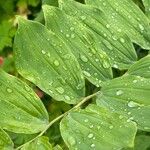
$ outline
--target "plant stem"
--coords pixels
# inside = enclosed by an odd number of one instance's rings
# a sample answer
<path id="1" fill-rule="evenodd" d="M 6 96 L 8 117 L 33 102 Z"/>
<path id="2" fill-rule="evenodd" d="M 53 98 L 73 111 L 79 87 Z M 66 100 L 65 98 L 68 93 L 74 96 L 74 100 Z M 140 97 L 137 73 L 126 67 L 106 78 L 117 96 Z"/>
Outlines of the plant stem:
<path id="1" fill-rule="evenodd" d="M 99 91 L 95 93 L 84 98 L 83 99 L 83 100 L 76 105 L 71 109 L 63 114 L 62 114 L 50 122 L 47 126 L 41 133 L 31 140 L 16 148 L 15 150 L 19 150 L 20 149 L 27 144 L 29 144 L 34 141 L 38 138 L 42 136 L 53 124 L 65 116 L 70 112 L 77 109 L 83 104 L 87 101 L 91 99 L 93 97 L 99 94 L 101 92 Z"/>

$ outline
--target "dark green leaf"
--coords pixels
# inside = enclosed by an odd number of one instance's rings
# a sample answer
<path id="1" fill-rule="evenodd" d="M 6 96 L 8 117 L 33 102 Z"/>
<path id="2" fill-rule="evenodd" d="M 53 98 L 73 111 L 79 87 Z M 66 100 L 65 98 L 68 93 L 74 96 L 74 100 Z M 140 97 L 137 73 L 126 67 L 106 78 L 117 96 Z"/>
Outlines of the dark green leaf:
<path id="1" fill-rule="evenodd" d="M 61 2 L 60 5 L 60 6 L 65 13 L 74 17 L 84 24 L 84 26 L 91 30 L 91 31 L 95 36 L 97 40 L 98 49 L 105 51 L 110 58 L 114 68 L 126 69 L 132 64 L 136 61 L 137 57 L 135 51 L 131 42 L 129 38 L 122 32 L 116 32 L 116 29 L 113 29 L 110 25 L 107 19 L 106 15 L 97 8 L 90 6 L 85 5 L 80 3 L 68 0 L 63 0 L 62 4 Z"/>
<path id="2" fill-rule="evenodd" d="M 133 120 L 138 124 L 138 128 L 143 130 L 150 131 L 150 118 L 149 120 L 150 112 L 150 99 L 149 101 L 150 95 L 150 80 L 139 76 L 133 76 L 127 75 L 129 76 L 120 77 L 104 83 L 101 90 L 102 94 L 98 97 L 97 102 L 97 104 L 103 105 L 103 106 L 107 107 L 113 111 L 115 111 L 123 115 L 125 115 L 130 119 L 127 121 Z"/>
<path id="3" fill-rule="evenodd" d="M 88 80 L 94 84 L 98 86 L 100 86 L 102 81 L 105 81 L 112 78 L 111 64 L 107 55 L 97 47 L 96 42 L 97 41 L 94 41 L 95 38 L 91 31 L 85 27 L 79 22 L 73 18 L 69 16 L 68 16 L 58 8 L 45 5 L 43 8 L 45 18 L 46 26 L 55 33 L 62 38 L 64 42 L 68 45 L 78 60 L 79 63 L 83 71 L 83 73 Z"/>
<path id="4" fill-rule="evenodd" d="M 21 75 L 35 84 L 44 91 L 59 101 L 64 101 L 71 104 L 77 103 L 80 99 L 80 98 L 84 96 L 84 79 L 81 70 L 77 61 L 71 51 L 65 43 L 56 35 L 38 22 L 29 21 L 19 18 L 19 27 L 17 33 L 15 37 L 15 43 L 16 65 L 18 70 Z"/>
<path id="5" fill-rule="evenodd" d="M 149 18 L 150 20 L 150 0 L 142 0 L 145 7 L 145 10 L 146 14 Z"/>
<path id="6" fill-rule="evenodd" d="M 0 70 L 0 92 L 1 90 L 0 99 L 0 127 L 7 130 L 17 133 L 23 133 L 30 134 L 39 132 L 43 130 L 47 126 L 48 122 L 48 116 L 47 112 L 42 103 L 38 97 L 28 85 L 24 83 L 20 80 Z"/>
<path id="7" fill-rule="evenodd" d="M 131 39 L 134 42 L 146 49 L 150 49 L 150 30 L 149 21 L 148 19 L 136 4 L 131 0 L 86 0 L 86 3 L 94 6 L 100 8 L 105 14 L 106 15 L 109 22 L 110 28 L 112 28 L 117 31 L 125 32 Z"/>
<path id="8" fill-rule="evenodd" d="M 90 105 L 84 110 L 82 110 L 74 112 L 69 113 L 61 122 L 60 126 L 61 134 L 65 142 L 69 148 L 69 149 L 74 150 L 72 149 L 89 150 L 93 149 L 98 150 L 105 150 L 120 149 L 124 147 L 132 147 L 134 142 L 134 138 L 136 133 L 136 126 L 134 122 L 127 122 L 126 118 L 123 118 L 119 119 L 119 115 L 115 113 L 113 113 L 104 108 L 94 105 Z"/>

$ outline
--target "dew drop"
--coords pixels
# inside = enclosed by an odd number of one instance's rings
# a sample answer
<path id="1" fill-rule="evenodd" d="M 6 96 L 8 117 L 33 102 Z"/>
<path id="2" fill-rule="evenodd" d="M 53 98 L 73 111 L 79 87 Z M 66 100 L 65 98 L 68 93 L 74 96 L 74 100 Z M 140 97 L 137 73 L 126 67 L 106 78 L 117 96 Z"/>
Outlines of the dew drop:
<path id="1" fill-rule="evenodd" d="M 95 146 L 95 144 L 91 144 L 91 147 L 94 148 Z"/>
<path id="2" fill-rule="evenodd" d="M 74 31 L 74 27 L 70 27 L 70 30 L 73 31 Z"/>
<path id="3" fill-rule="evenodd" d="M 85 119 L 84 122 L 88 122 L 88 119 Z"/>
<path id="4" fill-rule="evenodd" d="M 144 29 L 144 27 L 140 24 L 139 23 L 139 27 L 141 30 L 142 32 Z"/>
<path id="5" fill-rule="evenodd" d="M 92 138 L 94 136 L 91 132 L 88 136 L 88 138 Z"/>
<path id="6" fill-rule="evenodd" d="M 54 63 L 55 66 L 59 66 L 59 61 L 57 60 L 55 60 Z"/>
<path id="7" fill-rule="evenodd" d="M 122 90 L 118 90 L 116 93 L 117 96 L 122 95 L 124 92 Z"/>
<path id="8" fill-rule="evenodd" d="M 133 80 L 133 83 L 137 83 L 137 80 Z"/>
<path id="9" fill-rule="evenodd" d="M 8 93 L 12 93 L 13 92 L 12 89 L 8 88 L 6 89 Z"/>
<path id="10" fill-rule="evenodd" d="M 81 19 L 84 20 L 86 19 L 86 16 L 81 16 Z"/>
<path id="11" fill-rule="evenodd" d="M 110 28 L 110 25 L 108 24 L 107 23 L 106 28 Z"/>
<path id="12" fill-rule="evenodd" d="M 86 56 L 82 55 L 80 57 L 83 62 L 88 62 L 88 60 Z"/>
<path id="13" fill-rule="evenodd" d="M 119 119 L 123 119 L 123 116 L 121 115 L 119 115 Z"/>
<path id="14" fill-rule="evenodd" d="M 47 53 L 43 50 L 42 49 L 42 54 L 46 55 L 45 54 Z"/>
<path id="15" fill-rule="evenodd" d="M 64 93 L 64 89 L 62 87 L 58 87 L 56 88 L 57 92 L 60 92 L 58 93 L 62 94 Z"/>
<path id="16" fill-rule="evenodd" d="M 110 63 L 107 61 L 103 61 L 103 66 L 105 69 L 110 68 Z"/>
<path id="17" fill-rule="evenodd" d="M 69 101 L 70 99 L 71 98 L 67 95 L 65 95 L 64 98 Z"/>
<path id="18" fill-rule="evenodd" d="M 109 125 L 109 129 L 113 129 L 113 128 L 112 124 L 110 127 Z"/>
<path id="19" fill-rule="evenodd" d="M 128 106 L 132 108 L 133 107 L 137 107 L 141 106 L 141 105 L 135 102 L 131 101 L 128 103 Z"/>
<path id="20" fill-rule="evenodd" d="M 121 43 L 125 43 L 125 40 L 122 38 L 120 38 Z"/>
<path id="21" fill-rule="evenodd" d="M 83 74 L 88 77 L 91 77 L 91 74 L 89 72 L 85 71 L 83 71 Z"/>

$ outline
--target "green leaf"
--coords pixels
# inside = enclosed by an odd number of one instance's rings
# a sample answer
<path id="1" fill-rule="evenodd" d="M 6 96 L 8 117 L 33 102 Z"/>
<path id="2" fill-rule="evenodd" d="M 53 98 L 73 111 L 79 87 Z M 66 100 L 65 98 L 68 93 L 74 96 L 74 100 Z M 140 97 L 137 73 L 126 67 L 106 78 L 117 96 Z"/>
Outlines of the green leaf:
<path id="1" fill-rule="evenodd" d="M 62 119 L 60 126 L 61 134 L 64 140 L 67 145 L 71 150 L 76 149 L 85 150 L 89 150 L 93 149 L 98 150 L 104 149 L 105 150 L 120 149 L 124 147 L 132 147 L 134 142 L 134 138 L 136 133 L 136 126 L 134 122 L 128 122 L 127 123 L 126 118 L 119 119 L 119 115 L 115 113 L 113 113 L 104 108 L 94 105 L 90 105 L 84 110 L 82 110 L 74 112 L 69 113 L 66 117 Z"/>
<path id="2" fill-rule="evenodd" d="M 25 20 L 19 17 L 19 25 L 15 39 L 15 46 L 16 64 L 18 72 L 24 77 L 35 84 L 45 92 L 50 95 L 54 98 L 59 101 L 64 101 L 67 103 L 74 104 L 81 100 L 79 99 L 84 96 L 84 79 L 81 70 L 77 61 L 71 51 L 65 43 L 56 35 L 52 32 L 49 31 L 46 27 L 39 23 L 34 21 Z"/>
<path id="3" fill-rule="evenodd" d="M 55 150 L 64 150 L 58 145 L 57 145 L 52 149 Z"/>
<path id="4" fill-rule="evenodd" d="M 47 112 L 42 103 L 38 97 L 29 86 L 17 78 L 10 75 L 0 70 L 0 92 L 1 90 L 0 99 L 0 127 L 9 131 L 11 131 L 17 133 L 23 133 L 30 134 L 39 132 L 43 130 L 47 126 L 48 122 L 48 116 Z"/>
<path id="5" fill-rule="evenodd" d="M 58 8 L 54 7 L 51 7 L 47 5 L 44 5 L 43 8 L 45 18 L 46 26 L 52 31 L 62 38 L 65 43 L 69 46 L 73 53 L 76 57 L 82 69 L 83 73 L 88 80 L 94 84 L 98 86 L 100 86 L 102 81 L 106 81 L 107 80 L 112 79 L 112 74 L 111 65 L 108 57 L 105 52 L 104 52 L 97 47 L 96 43 L 95 38 L 91 31 L 85 27 L 79 22 L 73 18 L 67 15 Z"/>
<path id="6" fill-rule="evenodd" d="M 58 6 L 58 0 L 43 0 L 42 3 L 43 4 L 51 5 L 54 6 Z"/>
<path id="7" fill-rule="evenodd" d="M 13 150 L 14 145 L 8 134 L 3 130 L 0 128 L 0 149 L 3 150 Z"/>
<path id="8" fill-rule="evenodd" d="M 145 10 L 146 14 L 150 20 L 150 1 L 148 0 L 142 0 L 145 7 Z"/>
<path id="9" fill-rule="evenodd" d="M 49 144 L 49 140 L 48 137 L 41 136 L 43 137 L 40 137 L 35 140 L 31 143 L 27 144 L 22 148 L 20 149 L 23 150 L 52 150 L 52 147 L 50 143 Z"/>
<path id="10" fill-rule="evenodd" d="M 98 49 L 100 49 L 107 53 L 107 54 L 110 58 L 114 68 L 126 69 L 132 64 L 136 61 L 137 57 L 135 51 L 131 42 L 129 38 L 123 33 L 116 32 L 116 29 L 113 29 L 110 25 L 107 19 L 106 15 L 97 8 L 79 3 L 74 1 L 66 0 L 68 1 L 64 0 L 60 4 L 60 6 L 63 11 L 69 15 L 74 17 L 80 21 L 85 26 L 94 34 L 96 38 L 96 42 L 98 46 Z"/>
<path id="11" fill-rule="evenodd" d="M 122 150 L 150 150 L 147 148 L 150 148 L 150 136 L 144 135 L 139 135 L 137 136 L 136 136 L 135 140 L 135 144 L 134 148 L 126 148 Z"/>
<path id="12" fill-rule="evenodd" d="M 112 80 L 104 83 L 101 90 L 102 94 L 98 97 L 97 102 L 97 104 L 102 105 L 108 108 L 113 111 L 115 111 L 123 115 L 125 115 L 130 119 L 127 121 L 133 120 L 138 124 L 138 128 L 142 130 L 150 131 L 150 118 L 149 120 L 150 112 L 150 100 L 149 102 L 150 94 L 150 80 L 139 76 L 133 76 L 127 75 L 129 76 L 125 76 L 118 78 Z"/>
<path id="13" fill-rule="evenodd" d="M 105 13 L 109 22 L 110 28 L 112 28 L 117 31 L 126 33 L 131 39 L 134 42 L 146 49 L 150 49 L 150 30 L 149 21 L 148 19 L 140 9 L 133 1 L 129 0 L 90 0 L 86 0 L 86 4 L 92 5 L 96 7 L 97 7 Z"/>
<path id="14" fill-rule="evenodd" d="M 147 55 L 147 56 L 141 59 L 129 68 L 128 72 L 127 73 L 127 74 L 139 76 L 146 78 L 150 78 L 150 55 Z"/>

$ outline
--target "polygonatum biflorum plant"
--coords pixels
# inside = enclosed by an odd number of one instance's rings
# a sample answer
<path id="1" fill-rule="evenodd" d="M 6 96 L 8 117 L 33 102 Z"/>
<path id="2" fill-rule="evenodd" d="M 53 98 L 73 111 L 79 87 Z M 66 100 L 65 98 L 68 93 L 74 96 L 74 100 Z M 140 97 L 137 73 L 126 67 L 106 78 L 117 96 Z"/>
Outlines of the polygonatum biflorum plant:
<path id="1" fill-rule="evenodd" d="M 150 130 L 150 55 L 147 54 L 150 47 L 150 22 L 149 18 L 150 6 L 149 0 L 143 0 L 144 12 L 131 0 L 85 0 L 85 4 L 70 0 L 58 0 L 58 6 L 47 5 L 50 3 L 44 1 L 42 8 L 45 24 L 39 22 L 24 19 L 18 16 L 18 28 L 15 36 L 14 43 L 15 64 L 18 72 L 22 77 L 21 78 L 10 75 L 2 70 L 0 72 L 0 149 L 9 150 L 18 149 L 25 150 L 60 150 L 64 149 L 77 150 L 124 150 L 129 148 L 138 150 L 141 145 L 143 145 L 140 150 L 146 150 L 150 145 L 150 138 L 149 134 Z M 49 119 L 50 117 L 48 112 L 40 99 L 28 84 L 21 79 L 24 78 L 34 84 L 47 94 L 57 101 L 62 101 L 70 105 L 71 109 L 53 119 Z M 56 121 L 60 121 L 60 132 L 66 146 L 61 147 L 55 143 L 50 143 L 49 138 L 46 133 Z M 15 146 L 9 132 L 17 134 L 36 135 L 19 147 Z M 141 56 L 137 47 L 140 47 L 146 54 Z M 89 93 L 87 84 L 94 88 Z"/>

